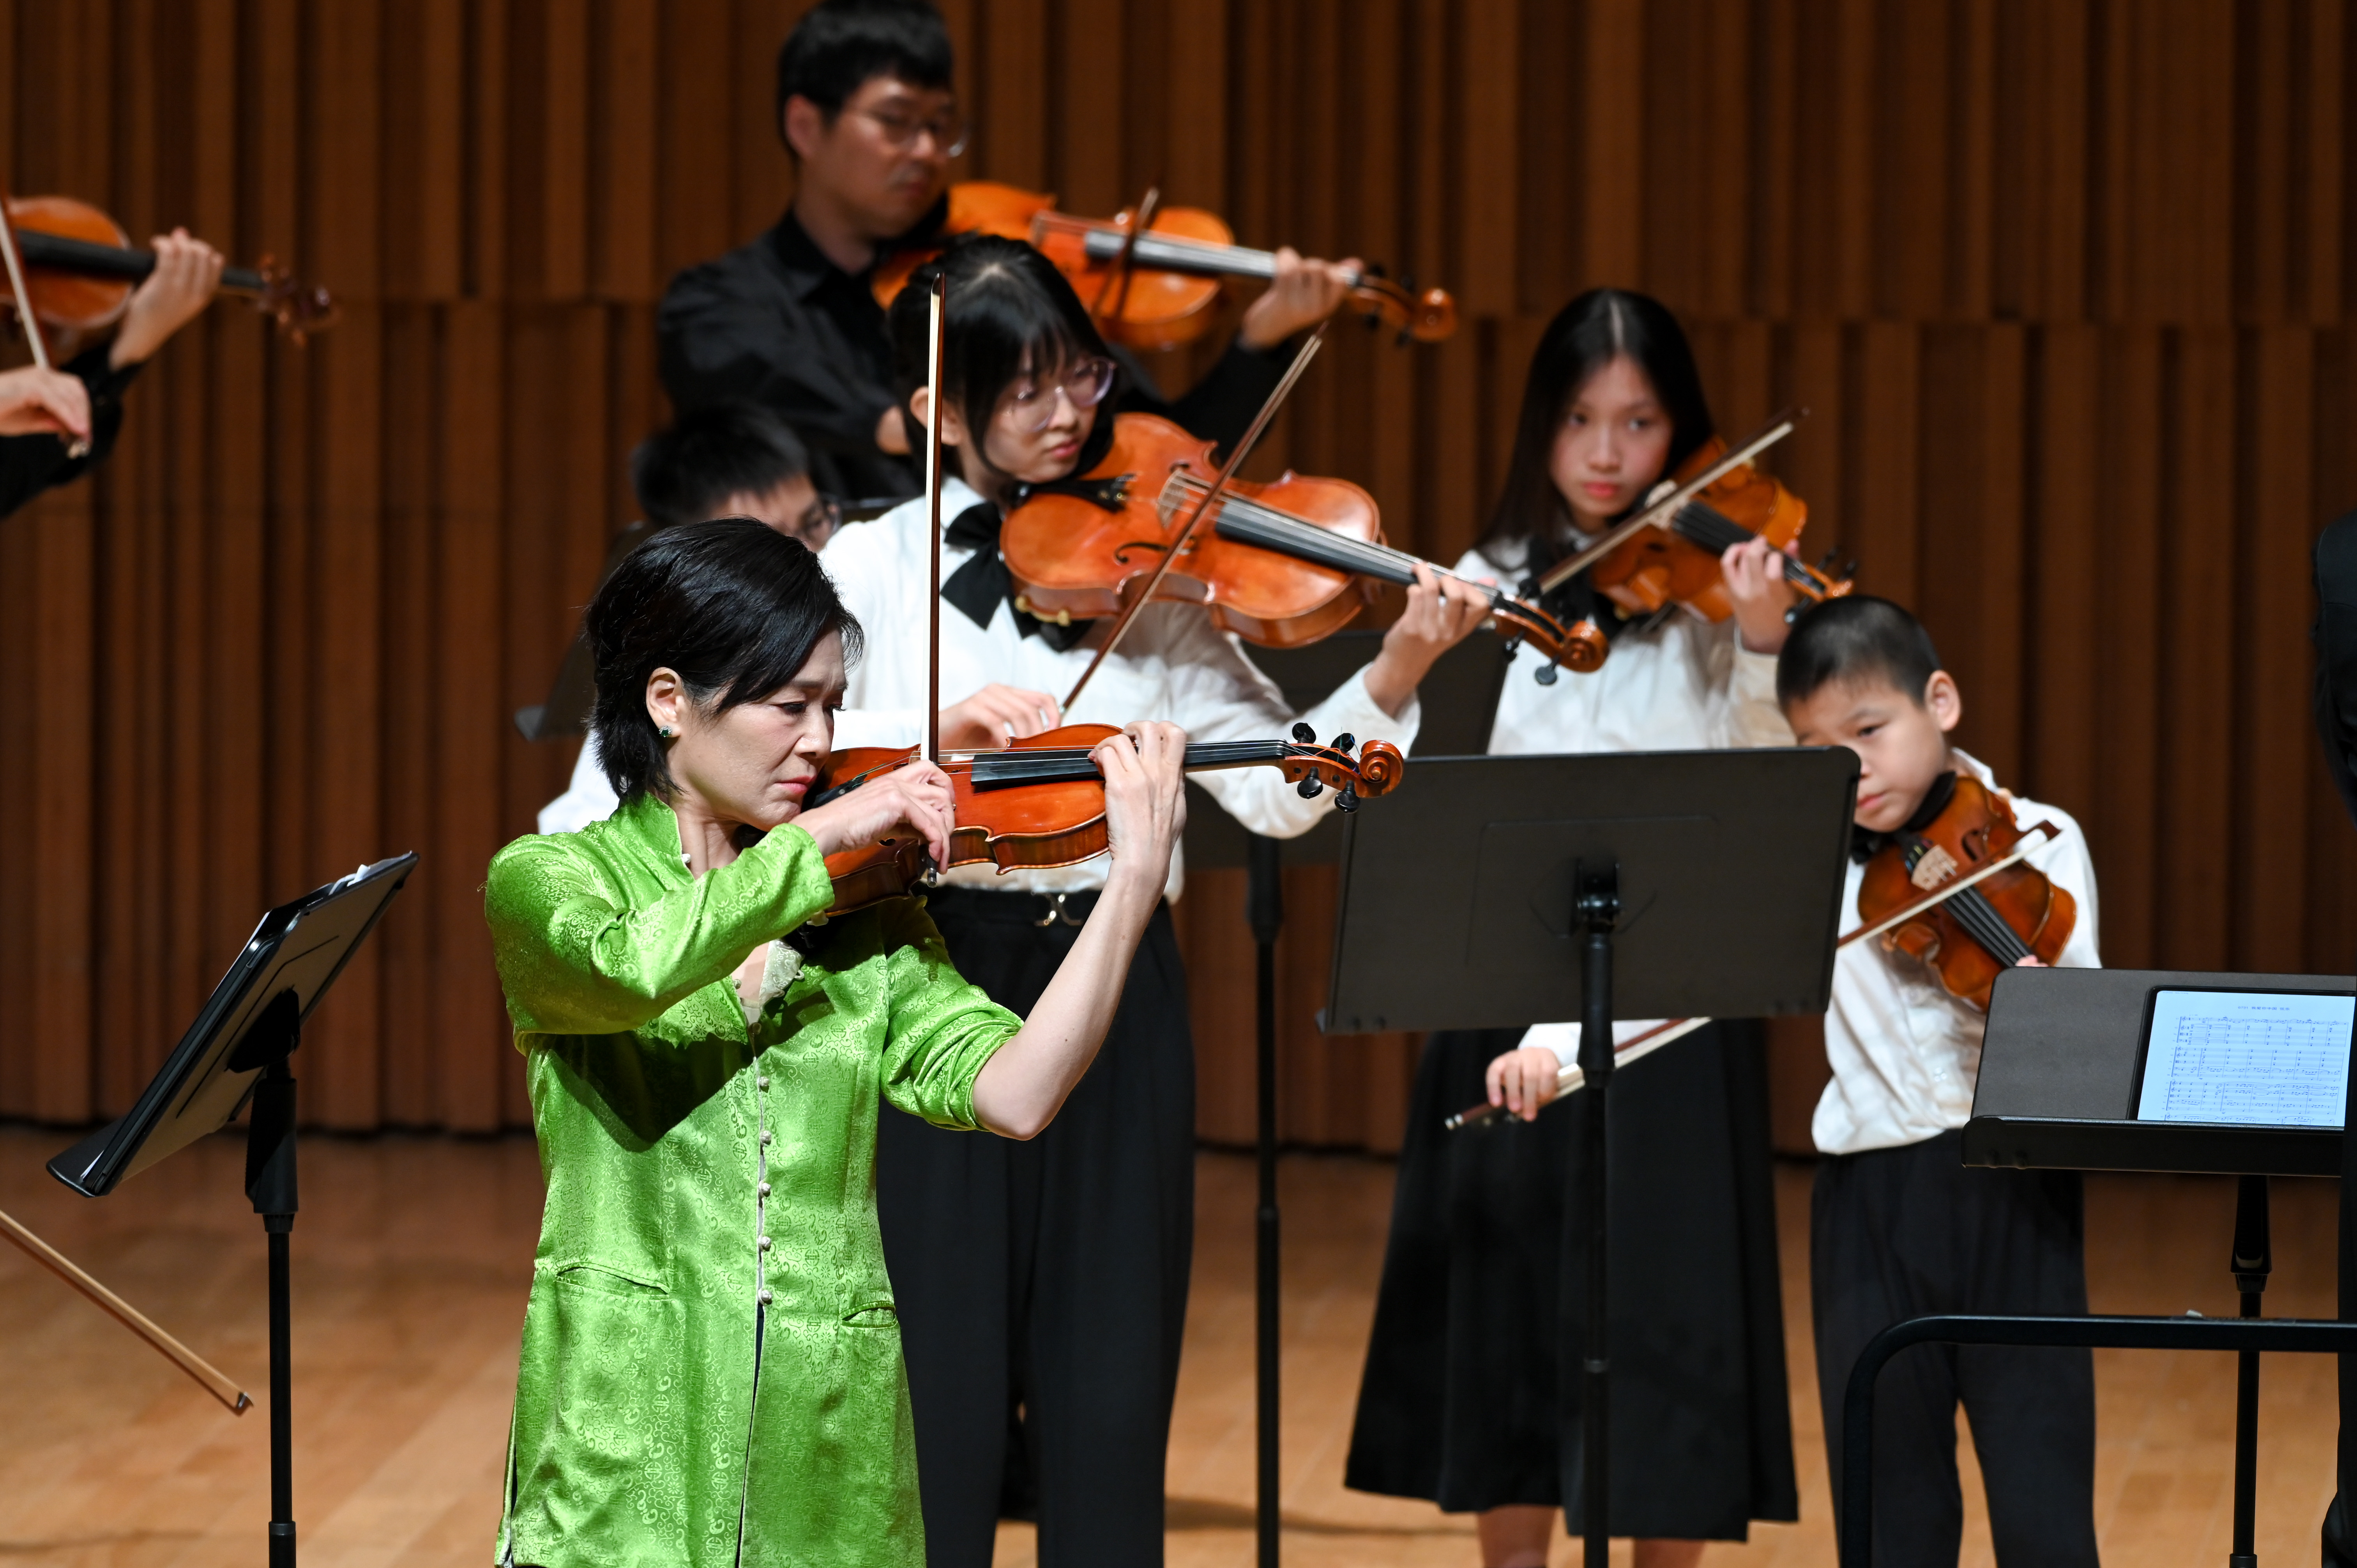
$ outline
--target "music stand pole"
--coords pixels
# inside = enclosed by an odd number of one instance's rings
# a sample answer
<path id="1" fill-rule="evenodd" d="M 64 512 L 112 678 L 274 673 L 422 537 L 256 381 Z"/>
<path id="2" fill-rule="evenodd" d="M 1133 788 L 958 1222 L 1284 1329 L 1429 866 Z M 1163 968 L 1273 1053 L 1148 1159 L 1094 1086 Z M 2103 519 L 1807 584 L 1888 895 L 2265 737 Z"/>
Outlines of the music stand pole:
<path id="1" fill-rule="evenodd" d="M 1282 923 L 1281 857 L 1278 841 L 1256 833 L 1247 836 L 1247 915 L 1256 946 L 1257 1122 L 1256 1313 L 1257 1489 L 1256 1516 L 1259 1568 L 1277 1568 L 1280 1559 L 1280 1262 L 1277 1183 L 1277 1094 L 1275 992 L 1275 945 Z"/>
<path id="2" fill-rule="evenodd" d="M 2255 1527 L 2260 1352 L 2246 1348 L 2238 1353 L 2238 1385 L 2233 1535 L 2229 1568 L 2255 1568 Z M 2240 1317 L 2255 1320 L 2262 1316 L 2262 1297 L 2271 1269 L 2269 1177 L 2262 1173 L 2239 1176 L 2236 1221 L 2230 1264 L 2240 1297 Z"/>
<path id="3" fill-rule="evenodd" d="M 1567 1170 L 1574 1203 L 1580 1201 L 1579 1183 L 1585 1180 L 1585 1230 L 1587 1283 L 1582 1392 L 1583 1490 L 1581 1523 L 1585 1568 L 1609 1568 L 1609 1090 L 1614 1068 L 1612 979 L 1614 934 L 1620 916 L 1617 865 L 1592 870 L 1584 865 L 1577 868 L 1575 911 L 1582 931 L 1582 1027 L 1580 1060 L 1587 1091 L 1586 1168 Z"/>
<path id="4" fill-rule="evenodd" d="M 270 1371 L 272 1515 L 268 1527 L 269 1568 L 295 1568 L 296 1558 L 296 1525 L 292 1514 L 291 1339 L 291 1232 L 298 1206 L 295 1120 L 296 1081 L 285 1064 L 299 1037 L 299 1020 L 292 1008 L 278 1009 L 284 1030 L 284 1051 L 264 1068 L 255 1088 L 250 1114 L 245 1187 L 255 1212 L 263 1217 L 268 1245 L 268 1306 Z"/>

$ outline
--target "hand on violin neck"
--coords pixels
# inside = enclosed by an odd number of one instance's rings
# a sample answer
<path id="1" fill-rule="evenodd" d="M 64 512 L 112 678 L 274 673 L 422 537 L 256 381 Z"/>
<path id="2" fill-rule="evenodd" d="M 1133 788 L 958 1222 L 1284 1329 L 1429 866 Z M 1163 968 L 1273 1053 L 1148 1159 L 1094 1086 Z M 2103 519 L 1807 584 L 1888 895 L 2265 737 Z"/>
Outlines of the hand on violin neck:
<path id="1" fill-rule="evenodd" d="M 1722 572 L 1743 647 L 1755 653 L 1771 656 L 1781 651 L 1791 628 L 1785 617 L 1797 598 L 1797 592 L 1784 578 L 1785 554 L 1757 535 L 1746 542 L 1729 547 L 1721 557 Z"/>
<path id="2" fill-rule="evenodd" d="M 0 374 L 0 435 L 59 434 L 87 439 L 91 431 L 91 413 L 87 388 L 80 379 L 65 372 L 28 365 Z"/>
<path id="3" fill-rule="evenodd" d="M 1050 694 L 993 682 L 961 702 L 941 710 L 939 730 L 942 746 L 952 749 L 992 749 L 1060 726 L 1062 722 L 1057 700 Z"/>
<path id="4" fill-rule="evenodd" d="M 823 854 L 864 847 L 905 831 L 923 836 L 937 865 L 950 865 L 950 836 L 956 823 L 952 787 L 942 770 L 931 763 L 913 762 L 871 778 L 828 803 L 803 811 L 790 820 L 809 833 Z"/>
<path id="5" fill-rule="evenodd" d="M 1331 317 L 1349 297 L 1351 282 L 1363 270 L 1363 263 L 1354 257 L 1339 263 L 1304 257 L 1286 246 L 1275 252 L 1275 278 L 1247 309 L 1239 327 L 1239 341 L 1251 349 L 1265 351 Z"/>
<path id="6" fill-rule="evenodd" d="M 1104 779 L 1108 838 L 1114 864 L 1107 888 L 1109 896 L 1119 886 L 1150 908 L 1160 899 L 1186 818 L 1183 762 L 1188 739 L 1183 729 L 1167 722 L 1138 722 L 1126 726 L 1123 735 L 1100 743 L 1092 755 Z"/>
<path id="7" fill-rule="evenodd" d="M 1437 575 L 1426 565 L 1418 563 L 1404 612 L 1386 631 L 1377 658 L 1367 668 L 1362 681 L 1370 696 L 1390 718 L 1403 714 L 1420 683 L 1442 653 L 1469 635 L 1490 617 L 1489 597 L 1466 581 Z"/>
<path id="8" fill-rule="evenodd" d="M 109 354 L 111 367 L 119 369 L 148 360 L 177 331 L 206 308 L 215 294 L 223 267 L 223 257 L 210 245 L 188 235 L 185 229 L 176 229 L 171 235 L 156 237 L 152 242 L 156 261 L 153 270 L 130 297 Z"/>

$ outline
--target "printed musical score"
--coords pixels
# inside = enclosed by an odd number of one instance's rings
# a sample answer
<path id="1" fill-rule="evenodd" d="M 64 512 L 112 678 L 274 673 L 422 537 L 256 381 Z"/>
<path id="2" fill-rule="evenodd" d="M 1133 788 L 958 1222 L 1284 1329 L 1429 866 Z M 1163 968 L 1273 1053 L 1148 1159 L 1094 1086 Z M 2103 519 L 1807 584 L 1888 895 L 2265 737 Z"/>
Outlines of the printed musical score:
<path id="1" fill-rule="evenodd" d="M 2232 1125 L 2337 1128 L 2342 1123 L 2352 1022 L 2357 1016 L 2357 997 L 2301 993 L 2162 989 L 2155 993 L 2136 1119 Z"/>

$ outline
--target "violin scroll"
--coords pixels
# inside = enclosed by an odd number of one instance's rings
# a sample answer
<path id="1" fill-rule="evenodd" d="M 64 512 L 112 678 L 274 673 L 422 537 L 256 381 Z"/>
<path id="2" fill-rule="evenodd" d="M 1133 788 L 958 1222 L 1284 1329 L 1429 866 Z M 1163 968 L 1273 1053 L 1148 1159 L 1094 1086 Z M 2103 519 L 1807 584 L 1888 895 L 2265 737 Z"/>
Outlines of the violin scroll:
<path id="1" fill-rule="evenodd" d="M 326 331 L 339 321 L 341 309 L 327 288 L 299 282 L 265 252 L 253 268 L 260 285 L 254 292 L 254 307 L 299 347 L 312 334 Z"/>
<path id="2" fill-rule="evenodd" d="M 1355 809 L 1357 800 L 1380 797 L 1394 789 L 1404 774 L 1405 758 L 1394 744 L 1373 739 L 1356 748 L 1355 737 L 1346 733 L 1336 736 L 1331 746 L 1317 746 L 1311 726 L 1297 722 L 1293 727 L 1294 740 L 1277 764 L 1284 778 L 1294 783 L 1303 798 L 1313 799 L 1328 787 L 1339 791 L 1338 804 L 1345 811 Z"/>

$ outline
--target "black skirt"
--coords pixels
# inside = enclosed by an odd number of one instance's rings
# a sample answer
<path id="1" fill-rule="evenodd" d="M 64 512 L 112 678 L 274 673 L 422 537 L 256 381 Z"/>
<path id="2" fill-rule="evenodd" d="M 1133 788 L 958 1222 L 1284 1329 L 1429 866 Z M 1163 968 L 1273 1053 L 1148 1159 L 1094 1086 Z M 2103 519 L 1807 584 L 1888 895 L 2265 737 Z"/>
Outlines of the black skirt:
<path id="1" fill-rule="evenodd" d="M 1158 908 L 1134 959 L 1114 1019 L 1094 1061 L 1043 1134 L 1028 1142 L 939 1129 L 886 1106 L 879 1122 L 877 1210 L 900 1323 L 913 1413 L 929 1563 L 934 1568 L 989 1568 L 999 1517 L 1037 1519 L 1041 1568 L 1162 1562 L 1165 1467 L 1192 1253 L 1194 1068 L 1185 982 L 1170 916 Z M 1039 895 L 943 889 L 930 909 L 959 972 L 1017 1014 L 1028 1015 L 1079 934 Z M 1088 893 L 1065 901 L 1075 921 L 1096 903 Z"/>
<path id="2" fill-rule="evenodd" d="M 1431 1499 L 1449 1512 L 1519 1504 L 1565 1507 L 1571 1532 L 1581 1532 L 1580 1380 L 1567 1376 L 1585 1322 L 1584 1250 L 1576 1243 L 1583 1209 L 1566 1213 L 1567 1176 L 1584 1165 L 1585 1109 L 1577 1096 L 1523 1122 L 1445 1133 L 1444 1117 L 1481 1101 L 1487 1063 L 1519 1042 L 1519 1029 L 1437 1034 L 1428 1042 L 1417 1074 L 1372 1334 L 1344 1480 L 1355 1489 Z M 1611 1532 L 1642 1538 L 1745 1540 L 1749 1520 L 1797 1519 L 1760 1029 L 1751 1023 L 1717 1023 L 1669 1045 L 1615 1076 L 1611 1091 Z"/>

